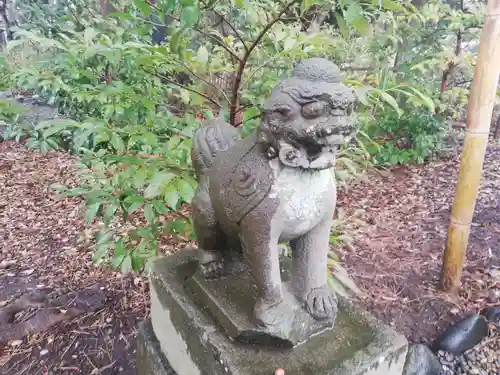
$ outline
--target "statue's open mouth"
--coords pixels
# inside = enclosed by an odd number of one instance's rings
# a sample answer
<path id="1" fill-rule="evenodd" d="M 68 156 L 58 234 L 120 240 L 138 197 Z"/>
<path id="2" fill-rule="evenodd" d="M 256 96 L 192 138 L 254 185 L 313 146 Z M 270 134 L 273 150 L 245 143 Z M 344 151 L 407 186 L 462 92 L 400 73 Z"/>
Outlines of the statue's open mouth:
<path id="1" fill-rule="evenodd" d="M 303 137 L 289 136 L 279 141 L 278 146 L 279 151 L 278 156 L 280 160 L 284 165 L 295 168 L 319 170 L 327 169 L 333 167 L 335 164 L 336 155 L 339 149 L 347 140 L 345 136 L 334 131 L 336 129 L 329 129 L 317 132 L 313 135 Z"/>
<path id="2" fill-rule="evenodd" d="M 322 145 L 318 144 L 299 147 L 281 141 L 279 147 L 279 153 L 278 155 L 281 162 L 288 167 L 319 170 L 327 169 L 333 167 L 335 163 L 336 154 L 340 146 L 336 144 L 330 145 Z"/>

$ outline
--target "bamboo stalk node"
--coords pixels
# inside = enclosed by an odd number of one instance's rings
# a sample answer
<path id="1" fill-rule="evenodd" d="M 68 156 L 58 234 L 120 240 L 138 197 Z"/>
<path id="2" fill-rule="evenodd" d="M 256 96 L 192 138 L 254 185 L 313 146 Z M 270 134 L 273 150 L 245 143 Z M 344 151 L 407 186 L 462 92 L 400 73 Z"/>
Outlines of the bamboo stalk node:
<path id="1" fill-rule="evenodd" d="M 467 227 L 471 225 L 472 223 L 472 221 L 460 221 L 459 219 L 455 218 L 451 218 L 450 221 L 457 226 L 463 226 Z"/>
<path id="2" fill-rule="evenodd" d="M 465 133 L 469 134 L 473 136 L 475 135 L 480 136 L 489 135 L 489 131 L 478 131 L 466 129 L 465 132 Z"/>

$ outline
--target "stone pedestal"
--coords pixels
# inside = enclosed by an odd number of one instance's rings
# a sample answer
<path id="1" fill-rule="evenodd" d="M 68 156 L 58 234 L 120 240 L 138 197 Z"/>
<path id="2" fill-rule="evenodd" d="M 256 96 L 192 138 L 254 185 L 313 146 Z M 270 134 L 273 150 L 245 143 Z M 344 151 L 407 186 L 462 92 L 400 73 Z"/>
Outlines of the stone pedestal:
<path id="1" fill-rule="evenodd" d="M 151 324 L 147 320 L 141 327 L 138 339 L 137 375 L 224 375 L 272 375 L 277 368 L 284 368 L 288 375 L 401 375 L 407 352 L 407 342 L 405 338 L 366 314 L 353 309 L 349 303 L 341 299 L 334 328 L 323 330 L 308 340 L 292 348 L 276 347 L 269 345 L 238 342 L 237 328 L 251 323 L 245 319 L 234 319 L 224 325 L 219 324 L 228 314 L 217 315 L 225 306 L 202 306 L 208 299 L 195 276 L 197 264 L 194 251 L 185 250 L 173 256 L 157 259 L 152 266 L 151 277 Z M 234 278 L 225 288 L 240 290 L 239 282 L 246 282 L 244 276 Z M 233 335 L 229 335 L 232 326 L 235 330 Z M 213 292 L 212 297 L 221 293 Z M 216 298 L 210 303 L 217 304 Z M 251 330 L 254 337 L 257 331 Z"/>

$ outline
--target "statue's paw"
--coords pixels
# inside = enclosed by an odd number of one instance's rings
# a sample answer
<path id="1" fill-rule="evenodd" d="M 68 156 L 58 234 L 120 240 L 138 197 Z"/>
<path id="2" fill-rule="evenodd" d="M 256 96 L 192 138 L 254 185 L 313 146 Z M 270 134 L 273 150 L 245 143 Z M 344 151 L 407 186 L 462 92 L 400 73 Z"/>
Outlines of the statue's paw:
<path id="1" fill-rule="evenodd" d="M 200 271 L 204 278 L 209 279 L 216 279 L 222 277 L 224 272 L 224 263 L 221 259 L 220 261 L 213 261 L 205 263 L 200 263 Z"/>
<path id="2" fill-rule="evenodd" d="M 308 295 L 305 301 L 305 307 L 308 312 L 311 316 L 317 320 L 327 320 L 332 319 L 335 317 L 337 310 L 337 299 L 333 293 L 330 290 L 327 285 L 317 288 L 313 289 Z"/>
<path id="3" fill-rule="evenodd" d="M 263 326 L 270 327 L 276 327 L 284 324 L 284 322 L 289 323 L 293 321 L 293 309 L 288 304 L 281 300 L 277 302 L 270 302 L 261 300 L 256 303 L 254 311 L 255 317 L 258 324 Z"/>

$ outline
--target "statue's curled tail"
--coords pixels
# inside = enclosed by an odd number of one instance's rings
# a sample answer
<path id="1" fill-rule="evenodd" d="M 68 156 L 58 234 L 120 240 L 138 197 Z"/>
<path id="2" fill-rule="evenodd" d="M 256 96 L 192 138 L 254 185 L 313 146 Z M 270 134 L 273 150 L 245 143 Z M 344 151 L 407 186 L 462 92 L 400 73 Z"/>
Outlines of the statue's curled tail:
<path id="1" fill-rule="evenodd" d="M 214 157 L 219 153 L 230 149 L 240 138 L 238 131 L 232 126 L 220 119 L 214 119 L 208 121 L 201 127 L 197 130 L 193 138 L 192 152 L 191 155 L 193 166 L 198 177 L 201 178 L 206 170 L 211 167 Z"/>

